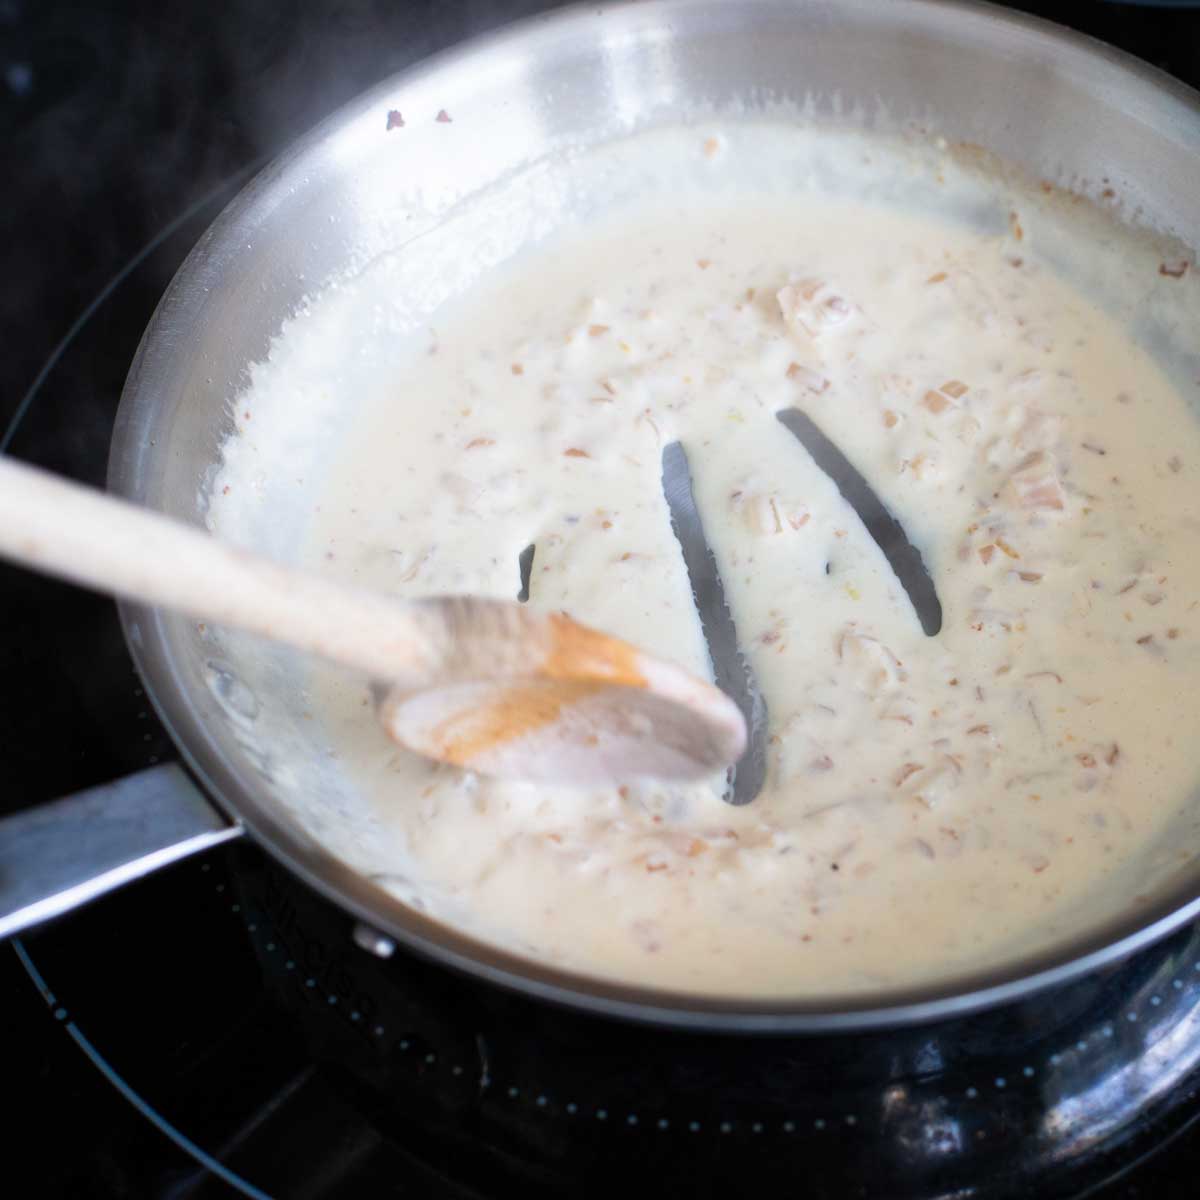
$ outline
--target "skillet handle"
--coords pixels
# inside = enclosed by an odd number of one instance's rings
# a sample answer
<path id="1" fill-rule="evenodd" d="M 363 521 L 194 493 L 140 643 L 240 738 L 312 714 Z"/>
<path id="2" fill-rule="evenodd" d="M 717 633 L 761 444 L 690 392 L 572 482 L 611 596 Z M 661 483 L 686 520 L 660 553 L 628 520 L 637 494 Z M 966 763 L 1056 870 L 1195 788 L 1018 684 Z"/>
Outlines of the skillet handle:
<path id="1" fill-rule="evenodd" d="M 178 764 L 163 764 L 0 820 L 0 938 L 7 937 L 87 903 L 91 899 L 171 863 L 241 835 L 243 826 L 231 823 L 214 808 Z"/>

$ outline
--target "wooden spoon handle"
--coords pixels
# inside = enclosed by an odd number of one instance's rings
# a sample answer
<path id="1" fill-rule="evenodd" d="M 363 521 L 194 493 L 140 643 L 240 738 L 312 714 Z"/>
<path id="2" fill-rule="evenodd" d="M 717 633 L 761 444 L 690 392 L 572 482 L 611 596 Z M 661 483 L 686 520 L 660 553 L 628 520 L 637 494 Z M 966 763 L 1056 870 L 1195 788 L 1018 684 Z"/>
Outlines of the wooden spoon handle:
<path id="1" fill-rule="evenodd" d="M 440 636 L 437 607 L 406 603 L 336 584 L 304 571 L 287 568 L 221 543 L 198 529 L 0 455 L 0 556 L 73 582 L 271 638 L 383 679 L 421 679 L 438 668 Z"/>

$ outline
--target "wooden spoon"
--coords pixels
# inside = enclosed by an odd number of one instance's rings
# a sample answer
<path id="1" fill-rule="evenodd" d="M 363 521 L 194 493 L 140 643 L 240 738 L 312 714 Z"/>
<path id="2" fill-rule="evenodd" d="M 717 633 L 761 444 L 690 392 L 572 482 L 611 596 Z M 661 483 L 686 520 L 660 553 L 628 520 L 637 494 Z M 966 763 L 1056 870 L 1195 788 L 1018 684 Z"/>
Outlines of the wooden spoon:
<path id="1" fill-rule="evenodd" d="M 259 558 L 174 520 L 0 456 L 0 555 L 45 573 L 282 642 L 367 674 L 376 684 L 379 718 L 394 740 L 419 754 L 489 775 L 588 784 L 636 777 L 695 778 L 726 767 L 742 754 L 747 736 L 737 705 L 718 689 L 621 641 L 555 613 L 538 612 L 514 602 L 468 596 L 399 600 L 352 588 Z"/>

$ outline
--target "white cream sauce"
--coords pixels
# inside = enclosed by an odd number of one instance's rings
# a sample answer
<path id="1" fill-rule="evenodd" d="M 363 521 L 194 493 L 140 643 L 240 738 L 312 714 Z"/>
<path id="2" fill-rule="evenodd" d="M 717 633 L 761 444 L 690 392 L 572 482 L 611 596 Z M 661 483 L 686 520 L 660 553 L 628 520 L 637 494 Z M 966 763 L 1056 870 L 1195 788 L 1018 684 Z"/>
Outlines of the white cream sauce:
<path id="1" fill-rule="evenodd" d="M 762 796 L 743 809 L 721 802 L 721 780 L 683 787 L 642 781 L 588 791 L 506 784 L 431 765 L 396 750 L 376 724 L 364 681 L 314 667 L 311 699 L 330 751 L 378 820 L 375 856 L 417 882 L 431 911 L 484 937 L 579 971 L 675 989 L 778 997 L 862 991 L 966 971 L 1053 943 L 1132 902 L 1147 858 L 1195 788 L 1197 733 L 1200 429 L 1186 400 L 1123 327 L 1046 265 L 1036 212 L 1010 215 L 1002 190 L 969 190 L 974 206 L 920 205 L 921 185 L 879 153 L 858 199 L 817 185 L 759 187 L 749 178 L 648 193 L 560 232 L 435 308 L 400 338 L 379 315 L 396 280 L 384 270 L 320 301 L 286 330 L 237 408 L 251 414 L 212 494 L 216 531 L 246 537 L 262 475 L 287 471 L 283 452 L 306 405 L 337 415 L 336 463 L 313 499 L 302 560 L 336 576 L 401 596 L 448 592 L 516 596 L 519 552 L 535 543 L 530 603 L 572 615 L 706 675 L 711 669 L 659 483 L 661 446 L 680 438 L 691 460 L 697 499 L 739 633 L 770 710 L 769 776 Z M 788 405 L 803 408 L 858 467 L 922 551 L 945 611 L 942 633 L 927 639 L 887 562 L 839 493 L 774 415 Z M 718 138 L 676 131 L 671 153 L 717 175 L 737 163 L 738 129 Z M 372 366 L 360 388 L 325 365 L 356 358 Z M 888 170 L 903 181 L 904 203 L 886 204 Z M 755 135 L 781 147 L 795 134 L 783 128 Z M 1113 267 L 1114 279 L 1141 268 L 1132 258 Z M 1146 292 L 1177 283 L 1156 273 Z"/>

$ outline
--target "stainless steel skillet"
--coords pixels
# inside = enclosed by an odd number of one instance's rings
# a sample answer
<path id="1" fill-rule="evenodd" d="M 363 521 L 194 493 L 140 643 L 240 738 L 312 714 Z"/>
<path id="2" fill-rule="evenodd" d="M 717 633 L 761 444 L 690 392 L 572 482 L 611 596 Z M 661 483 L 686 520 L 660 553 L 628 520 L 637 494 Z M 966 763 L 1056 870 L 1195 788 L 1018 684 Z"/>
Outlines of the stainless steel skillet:
<path id="1" fill-rule="evenodd" d="M 230 425 L 229 402 L 284 320 L 320 283 L 412 238 L 503 175 L 572 144 L 585 144 L 738 102 L 806 105 L 815 119 L 854 119 L 929 130 L 953 142 L 979 144 L 1030 173 L 1088 190 L 1111 189 L 1145 220 L 1197 247 L 1200 237 L 1200 99 L 1155 70 L 1101 45 L 1005 10 L 924 0 L 652 0 L 646 3 L 563 10 L 455 49 L 379 86 L 330 118 L 253 181 L 206 234 L 178 273 L 150 324 L 129 375 L 113 440 L 109 482 L 115 490 L 187 521 L 202 522 L 204 489 Z M 1121 958 L 1200 914 L 1200 865 L 1187 865 L 1126 914 L 1040 956 L 910 991 L 796 1003 L 661 993 L 574 976 L 489 947 L 429 918 L 329 852 L 313 805 L 298 816 L 277 766 L 245 732 L 269 710 L 284 736 L 303 738 L 302 703 L 288 692 L 287 665 L 280 663 L 276 689 L 250 686 L 195 625 L 129 606 L 122 613 L 134 658 L 189 770 L 164 767 L 121 782 L 103 796 L 75 797 L 0 825 L 0 931 L 12 932 L 176 857 L 245 832 L 356 919 L 360 941 L 379 951 L 401 944 L 459 969 L 542 998 L 617 1016 L 726 1031 L 809 1032 L 861 1029 L 944 1017 L 1020 997 Z M 1179 841 L 1200 848 L 1200 832 L 1187 826 Z"/>

